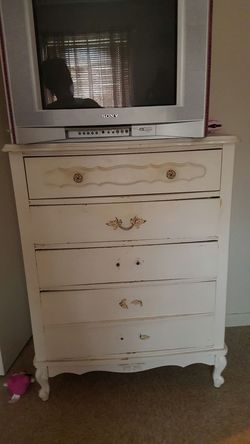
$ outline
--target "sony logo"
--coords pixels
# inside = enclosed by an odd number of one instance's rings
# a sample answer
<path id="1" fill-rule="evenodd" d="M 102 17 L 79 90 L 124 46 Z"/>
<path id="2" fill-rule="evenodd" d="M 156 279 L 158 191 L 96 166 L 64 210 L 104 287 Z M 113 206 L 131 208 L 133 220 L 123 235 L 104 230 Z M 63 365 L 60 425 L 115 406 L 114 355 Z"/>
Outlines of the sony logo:
<path id="1" fill-rule="evenodd" d="M 102 118 L 117 118 L 118 116 L 118 114 L 102 114 Z"/>

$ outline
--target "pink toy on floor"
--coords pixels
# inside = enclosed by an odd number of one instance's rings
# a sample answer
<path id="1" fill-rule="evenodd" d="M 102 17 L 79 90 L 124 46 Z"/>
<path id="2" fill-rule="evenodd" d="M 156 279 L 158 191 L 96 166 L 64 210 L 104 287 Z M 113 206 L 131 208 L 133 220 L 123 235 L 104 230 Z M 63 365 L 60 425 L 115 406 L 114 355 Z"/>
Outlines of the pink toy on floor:
<path id="1" fill-rule="evenodd" d="M 19 400 L 21 396 L 25 394 L 29 386 L 33 381 L 34 383 L 34 378 L 30 375 L 24 372 L 20 372 L 12 375 L 8 377 L 6 383 L 3 385 L 8 388 L 9 391 L 12 396 L 9 402 L 11 403 L 15 402 Z"/>

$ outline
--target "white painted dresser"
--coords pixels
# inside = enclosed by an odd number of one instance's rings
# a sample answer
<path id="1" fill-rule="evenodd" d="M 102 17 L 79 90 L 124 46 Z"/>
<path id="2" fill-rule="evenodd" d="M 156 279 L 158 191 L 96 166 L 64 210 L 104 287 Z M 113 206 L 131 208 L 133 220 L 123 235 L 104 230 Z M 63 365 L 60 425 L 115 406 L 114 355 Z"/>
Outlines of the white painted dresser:
<path id="1" fill-rule="evenodd" d="M 221 374 L 226 365 L 224 338 L 230 211 L 235 137 L 210 137 L 203 139 L 99 142 L 35 145 L 7 145 L 4 150 L 9 151 L 22 243 L 34 338 L 36 375 L 41 388 L 38 396 L 47 401 L 49 394 L 48 378 L 64 372 L 82 373 L 95 370 L 122 372 L 133 372 L 166 365 L 185 366 L 194 363 L 203 363 L 214 366 L 213 377 L 215 387 L 219 387 L 224 381 Z"/>

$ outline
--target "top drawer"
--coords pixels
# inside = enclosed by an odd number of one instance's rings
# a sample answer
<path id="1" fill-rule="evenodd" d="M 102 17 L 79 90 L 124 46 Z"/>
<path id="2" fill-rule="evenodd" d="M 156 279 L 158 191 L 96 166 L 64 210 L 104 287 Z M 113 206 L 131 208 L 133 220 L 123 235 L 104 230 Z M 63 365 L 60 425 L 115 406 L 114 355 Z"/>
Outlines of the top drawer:
<path id="1" fill-rule="evenodd" d="M 139 154 L 91 156 L 62 156 L 40 157 L 25 157 L 25 163 L 29 194 L 30 199 L 89 197 L 94 196 L 106 196 L 140 194 L 172 193 L 200 191 L 214 191 L 220 189 L 221 155 L 221 150 L 210 150 L 206 151 L 195 151 L 163 153 Z"/>

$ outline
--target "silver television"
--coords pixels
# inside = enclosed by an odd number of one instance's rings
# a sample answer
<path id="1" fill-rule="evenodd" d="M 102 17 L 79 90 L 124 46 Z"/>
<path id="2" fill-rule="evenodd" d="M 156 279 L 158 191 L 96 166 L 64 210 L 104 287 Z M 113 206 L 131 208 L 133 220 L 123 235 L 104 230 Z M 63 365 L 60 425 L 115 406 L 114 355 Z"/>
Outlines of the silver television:
<path id="1" fill-rule="evenodd" d="M 68 142 L 95 139 L 135 139 L 177 137 L 202 137 L 206 134 L 207 100 L 208 94 L 211 5 L 210 0 L 0 0 L 1 22 L 2 62 L 12 139 L 13 143 Z"/>

